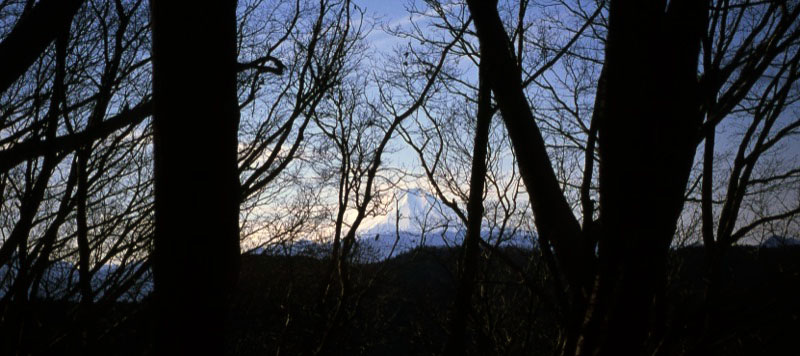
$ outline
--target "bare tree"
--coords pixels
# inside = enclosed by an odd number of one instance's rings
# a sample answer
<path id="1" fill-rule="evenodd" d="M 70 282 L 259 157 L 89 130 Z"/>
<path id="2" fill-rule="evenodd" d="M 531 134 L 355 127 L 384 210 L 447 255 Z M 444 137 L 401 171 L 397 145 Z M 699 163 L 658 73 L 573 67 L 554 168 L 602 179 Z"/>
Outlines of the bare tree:
<path id="1" fill-rule="evenodd" d="M 446 61 L 449 50 L 456 41 L 452 41 L 450 45 L 445 47 L 434 66 L 426 75 L 414 81 L 420 90 L 407 97 L 394 97 L 384 83 L 378 85 L 380 109 L 372 104 L 372 109 L 366 112 L 359 112 L 352 107 L 337 105 L 330 115 L 336 119 L 329 123 L 315 122 L 323 134 L 332 142 L 339 157 L 339 165 L 335 171 L 337 196 L 337 202 L 331 260 L 332 264 L 331 273 L 333 277 L 326 288 L 324 299 L 327 298 L 331 287 L 338 289 L 337 297 L 327 326 L 315 353 L 317 354 L 329 352 L 334 343 L 335 330 L 339 328 L 345 317 L 345 308 L 353 297 L 350 273 L 349 260 L 357 242 L 358 230 L 362 222 L 375 207 L 373 200 L 387 186 L 378 181 L 384 179 L 378 174 L 384 161 L 383 157 L 390 142 L 395 136 L 403 121 L 416 112 L 434 89 L 437 76 Z M 349 223 L 345 221 L 345 214 L 352 210 L 354 215 Z M 402 102 L 404 98 L 409 101 L 399 105 L 396 100 Z M 390 188 L 392 182 L 385 182 Z"/>
<path id="2" fill-rule="evenodd" d="M 466 317 L 469 312 L 471 298 L 474 288 L 478 266 L 479 248 L 479 242 L 483 217 L 483 203 L 484 195 L 483 190 L 485 185 L 487 150 L 492 113 L 491 106 L 491 91 L 488 81 L 488 69 L 483 63 L 479 68 L 479 82 L 478 107 L 470 177 L 470 190 L 467 211 L 468 226 L 463 245 L 464 250 L 458 290 L 456 296 L 455 307 L 451 327 L 451 334 L 448 339 L 444 352 L 448 355 L 463 355 L 465 351 L 465 341 Z"/>
<path id="3" fill-rule="evenodd" d="M 83 294 L 85 303 L 114 301 L 140 285 L 147 268 L 132 262 L 144 258 L 149 232 L 146 222 L 148 198 L 146 182 L 132 177 L 138 175 L 142 178 L 145 135 L 139 132 L 143 115 L 128 116 L 128 106 L 143 98 L 135 93 L 142 77 L 142 65 L 150 60 L 144 53 L 146 22 L 139 2 L 108 2 L 92 1 L 76 10 L 74 19 L 60 31 L 55 42 L 2 96 L 3 164 L 3 195 L 4 231 L 17 231 L 16 237 L 6 234 L 0 252 L 3 266 L 12 267 L 3 269 L 4 291 L 1 301 L 3 312 L 12 322 L 7 325 L 18 330 L 19 339 L 4 345 L 31 352 L 44 352 L 52 344 L 35 341 L 45 337 L 40 324 L 32 314 L 21 315 L 21 319 L 15 319 L 12 310 L 26 310 L 25 302 L 39 303 L 41 299 L 74 299 L 76 294 Z M 83 162 L 82 199 L 76 198 L 78 178 L 76 149 L 87 144 L 92 146 L 92 153 Z M 65 335 L 78 335 L 91 328 L 90 317 L 79 327 L 54 329 L 53 339 L 61 339 Z M 15 5 L 5 2 L 3 16 L 14 16 Z M 126 116 L 125 123 L 116 121 L 117 132 L 108 129 L 107 122 Z M 92 111 L 99 127 L 87 129 Z M 106 72 L 102 81 L 93 82 L 92 73 Z M 75 212 L 79 200 L 87 207 L 80 215 Z M 106 264 L 113 263 L 118 267 L 108 274 Z M 78 264 L 80 277 L 72 278 Z M 92 336 L 87 334 L 84 346 L 91 342 Z M 26 187 L 16 185 L 25 181 L 31 182 Z M 93 41 L 107 46 L 94 46 Z"/>
<path id="4" fill-rule="evenodd" d="M 151 265 L 156 270 L 158 312 L 181 337 L 159 339 L 164 350 L 199 334 L 206 343 L 185 345 L 221 352 L 225 301 L 236 275 L 239 246 L 251 251 L 294 251 L 293 241 L 315 238 L 330 247 L 327 273 L 318 280 L 323 297 L 316 310 L 318 343 L 306 347 L 322 354 L 336 349 L 348 330 L 384 322 L 355 323 L 383 270 L 359 264 L 366 219 L 393 209 L 401 176 L 432 189 L 464 243 L 458 264 L 446 268 L 456 287 L 453 309 L 429 317 L 450 340 L 428 347 L 450 353 L 522 353 L 540 342 L 565 354 L 610 353 L 669 353 L 681 326 L 667 314 L 667 259 L 674 247 L 703 243 L 708 277 L 696 339 L 685 341 L 699 353 L 713 346 L 724 301 L 725 255 L 737 245 L 798 234 L 800 168 L 796 156 L 800 29 L 800 8 L 790 1 L 677 1 L 626 5 L 589 0 L 411 3 L 408 24 L 386 29 L 404 43 L 384 58 L 367 48 L 372 22 L 363 8 L 348 0 L 245 0 L 227 5 L 180 6 L 156 1 L 150 10 L 142 0 L 0 0 L 0 192 L 0 310 L 3 353 L 55 353 L 77 340 L 88 354 L 143 306 L 137 303 L 116 320 L 120 301 L 137 301 L 151 292 Z M 81 323 L 44 324 L 39 308 L 56 300 L 66 305 L 66 317 Z M 287 308 L 278 350 L 283 350 L 302 310 Z M 560 324 L 544 336 L 536 331 L 544 313 Z M 503 247 L 522 235 L 532 243 L 533 252 Z M 151 68 L 151 18 L 154 22 L 156 69 Z M 414 162 L 412 168 L 393 165 L 395 157 Z M 437 238 L 424 220 L 422 238 Z M 299 280 L 293 282 L 283 299 L 292 300 Z"/>
<path id="5" fill-rule="evenodd" d="M 306 141 L 311 134 L 308 127 L 322 102 L 359 66 L 364 48 L 363 38 L 368 30 L 359 16 L 347 1 L 297 2 L 280 2 L 273 4 L 256 1 L 244 5 L 240 44 L 240 103 L 244 115 L 240 131 L 239 171 L 242 182 L 242 198 L 247 218 L 242 223 L 248 230 L 271 229 L 284 223 L 275 219 L 286 212 L 279 202 L 286 201 L 298 208 L 298 203 L 304 199 L 302 194 L 293 195 L 299 199 L 288 198 L 293 189 L 318 189 L 302 182 L 302 171 L 307 169 L 302 161 L 314 149 Z M 277 229 L 271 235 L 260 233 L 245 242 L 273 239 L 287 231 L 295 231 L 286 236 L 296 235 L 296 231 L 310 231 L 304 225 L 319 222 L 311 218 L 285 226 L 289 230 Z M 279 77 L 272 75 L 276 71 L 281 72 Z M 265 241 L 259 241 L 257 245 L 265 245 Z M 297 158 L 301 161 L 292 167 Z M 264 68 L 265 63 L 273 64 Z"/>
<path id="6" fill-rule="evenodd" d="M 68 31 L 72 18 L 85 0 L 63 1 L 50 0 L 52 1 L 41 1 L 34 6 L 32 1 L 28 1 L 23 8 L 13 29 L 8 33 L 0 44 L 0 62 L 4 63 L 4 68 L 0 75 L 0 93 L 4 92 L 30 67 L 46 48 L 51 43 L 59 36 Z M 2 7 L 9 6 L 5 2 Z"/>

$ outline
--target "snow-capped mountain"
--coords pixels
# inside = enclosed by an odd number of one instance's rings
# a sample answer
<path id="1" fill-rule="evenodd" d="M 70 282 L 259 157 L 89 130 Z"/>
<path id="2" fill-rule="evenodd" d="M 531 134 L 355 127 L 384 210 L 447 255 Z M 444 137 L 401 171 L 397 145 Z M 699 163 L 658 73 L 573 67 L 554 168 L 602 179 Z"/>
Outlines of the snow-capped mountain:
<path id="1" fill-rule="evenodd" d="M 453 210 L 429 193 L 419 188 L 399 191 L 397 203 L 384 214 L 372 217 L 364 221 L 359 229 L 359 241 L 361 246 L 381 259 L 421 246 L 455 246 L 461 243 L 466 229 Z"/>
<path id="2" fill-rule="evenodd" d="M 367 257 L 382 259 L 422 246 L 452 247 L 461 245 L 466 232 L 466 228 L 456 213 L 449 207 L 430 193 L 422 189 L 417 188 L 398 191 L 398 201 L 384 214 L 376 216 L 364 221 L 359 229 L 359 242 Z M 530 233 L 517 233 L 504 244 L 524 245 L 531 246 Z M 481 234 L 485 239 L 497 234 L 485 223 Z"/>
<path id="3" fill-rule="evenodd" d="M 372 217 L 366 220 L 361 224 L 359 232 L 363 234 L 388 233 L 394 233 L 400 231 L 419 234 L 434 231 L 459 229 L 463 226 L 454 211 L 431 194 L 419 188 L 400 190 L 397 203 L 384 214 Z"/>
<path id="4" fill-rule="evenodd" d="M 800 239 L 788 237 L 783 236 L 773 235 L 761 243 L 761 247 L 770 248 L 778 248 L 792 246 L 800 246 Z"/>

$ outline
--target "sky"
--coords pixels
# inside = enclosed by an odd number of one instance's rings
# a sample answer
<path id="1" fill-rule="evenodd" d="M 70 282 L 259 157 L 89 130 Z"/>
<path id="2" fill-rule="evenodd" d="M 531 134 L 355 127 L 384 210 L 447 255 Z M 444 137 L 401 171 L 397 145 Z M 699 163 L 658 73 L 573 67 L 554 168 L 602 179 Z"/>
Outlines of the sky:
<path id="1" fill-rule="evenodd" d="M 394 47 L 405 45 L 405 40 L 384 32 L 384 26 L 401 26 L 409 23 L 410 15 L 406 9 L 409 5 L 410 0 L 353 0 L 357 5 L 366 11 L 367 17 L 376 19 L 375 28 L 367 38 L 371 48 L 378 53 L 389 53 Z M 399 166 L 408 169 L 418 169 L 417 155 L 410 149 L 405 146 L 406 144 L 399 139 L 394 139 L 395 148 L 400 148 L 399 152 L 388 155 L 389 165 L 395 167 Z M 800 154 L 800 142 L 792 140 L 787 147 L 788 155 L 796 157 Z M 425 178 L 410 182 L 402 188 L 413 188 L 417 186 L 425 187 Z M 731 149 L 725 145 L 725 137 L 721 137 L 718 141 L 717 150 Z M 426 5 L 420 1 L 416 1 L 419 9 L 425 9 Z M 698 151 L 698 160 L 702 153 L 702 147 Z M 472 140 L 468 136 L 463 140 Z M 576 216 L 580 215 L 576 210 Z M 374 58 L 381 58 L 379 55 Z"/>

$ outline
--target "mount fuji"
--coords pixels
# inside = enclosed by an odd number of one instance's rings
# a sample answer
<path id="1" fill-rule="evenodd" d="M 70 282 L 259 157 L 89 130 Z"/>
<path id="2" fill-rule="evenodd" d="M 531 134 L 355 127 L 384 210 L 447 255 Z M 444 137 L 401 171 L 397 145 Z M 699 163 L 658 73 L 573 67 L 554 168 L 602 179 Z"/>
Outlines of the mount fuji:
<path id="1" fill-rule="evenodd" d="M 380 260 L 423 246 L 444 247 L 453 247 L 461 245 L 466 234 L 466 227 L 455 212 L 432 194 L 421 188 L 398 190 L 398 198 L 394 207 L 384 214 L 372 217 L 364 221 L 358 231 L 358 242 L 368 259 L 373 258 Z M 531 233 L 518 232 L 505 239 L 503 245 L 532 246 Z M 485 223 L 480 234 L 486 239 L 490 239 L 497 234 Z"/>

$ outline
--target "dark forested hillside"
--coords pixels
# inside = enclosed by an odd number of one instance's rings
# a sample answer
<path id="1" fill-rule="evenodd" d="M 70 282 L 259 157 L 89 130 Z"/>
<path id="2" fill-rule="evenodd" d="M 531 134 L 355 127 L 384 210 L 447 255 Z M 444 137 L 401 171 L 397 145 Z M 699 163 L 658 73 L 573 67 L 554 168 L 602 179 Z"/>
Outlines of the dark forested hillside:
<path id="1" fill-rule="evenodd" d="M 706 313 L 703 248 L 692 247 L 673 251 L 670 258 L 671 269 L 668 296 L 667 344 L 661 346 L 665 355 L 680 355 L 689 352 L 701 336 L 708 339 L 706 355 L 780 354 L 793 348 L 792 336 L 800 332 L 800 304 L 796 301 L 800 291 L 800 248 L 773 249 L 748 247 L 731 249 L 726 261 L 735 267 L 725 272 L 722 300 L 714 308 L 714 325 L 706 332 L 702 327 Z M 437 353 L 447 337 L 447 312 L 455 292 L 458 249 L 421 248 L 382 262 L 354 266 L 359 303 L 350 310 L 338 338 L 335 355 L 427 355 Z M 243 255 L 241 280 L 234 295 L 226 336 L 228 347 L 225 354 L 236 355 L 269 354 L 311 354 L 326 326 L 325 308 L 319 297 L 323 287 L 327 261 L 318 258 L 298 256 Z M 552 304 L 554 293 L 542 279 L 536 286 L 525 285 L 505 265 L 494 264 L 481 273 L 482 289 L 475 302 L 488 297 L 495 305 L 476 308 L 476 316 L 487 323 L 468 330 L 468 352 L 473 353 L 524 355 L 550 355 L 556 347 L 558 317 Z M 149 328 L 152 303 L 149 299 L 139 303 L 117 303 L 111 306 L 112 313 L 99 322 L 106 331 L 97 343 L 110 355 L 134 355 L 152 352 L 152 332 Z M 78 304 L 66 302 L 42 302 L 31 309 L 39 335 L 52 337 L 58 341 L 39 350 L 66 355 L 76 354 L 80 336 L 77 332 L 61 335 L 60 325 L 71 322 L 67 315 Z M 538 260 L 539 253 L 531 250 L 505 250 L 520 263 Z"/>

